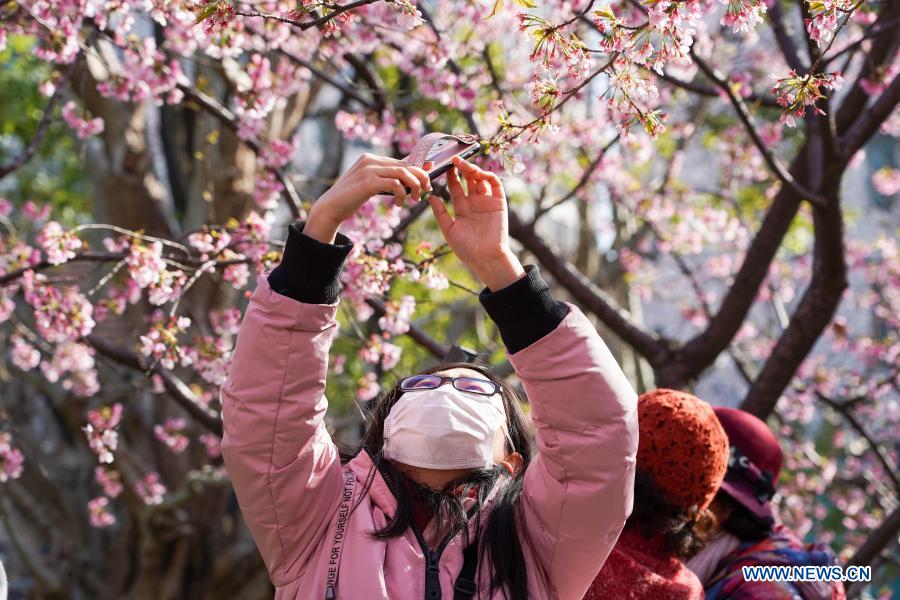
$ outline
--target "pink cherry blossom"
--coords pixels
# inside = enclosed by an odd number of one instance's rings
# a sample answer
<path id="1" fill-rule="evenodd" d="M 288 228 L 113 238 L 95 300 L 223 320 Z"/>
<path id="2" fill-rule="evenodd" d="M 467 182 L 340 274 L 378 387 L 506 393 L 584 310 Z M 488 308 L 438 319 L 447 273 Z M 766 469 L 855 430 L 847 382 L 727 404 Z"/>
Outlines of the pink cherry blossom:
<path id="1" fill-rule="evenodd" d="M 193 345 L 183 347 L 183 364 L 190 364 L 204 380 L 214 385 L 219 386 L 225 382 L 230 364 L 230 358 L 233 347 L 233 338 L 231 334 L 214 336 L 200 336 L 195 338 Z"/>
<path id="2" fill-rule="evenodd" d="M 193 233 L 188 236 L 188 241 L 190 245 L 201 253 L 201 260 L 208 260 L 210 256 L 215 256 L 228 246 L 231 241 L 231 235 L 225 230 L 214 229 L 212 230 Z"/>
<path id="3" fill-rule="evenodd" d="M 142 289 L 160 281 L 161 275 L 166 269 L 166 264 L 162 257 L 163 246 L 161 242 L 155 241 L 145 244 L 135 241 L 131 246 L 129 255 L 126 260 L 131 277 Z"/>
<path id="4" fill-rule="evenodd" d="M 12 445 L 12 439 L 10 434 L 3 431 L 0 435 L 0 483 L 5 483 L 11 480 L 18 479 L 23 472 L 24 458 L 21 452 Z"/>
<path id="5" fill-rule="evenodd" d="M 105 496 L 100 496 L 88 502 L 89 522 L 93 527 L 102 528 L 108 527 L 116 523 L 116 519 L 114 515 L 108 511 L 109 499 Z"/>
<path id="6" fill-rule="evenodd" d="M 766 13 L 766 5 L 760 0 L 720 0 L 727 8 L 721 22 L 723 26 L 731 26 L 735 33 L 750 31 L 763 21 L 762 14 Z"/>
<path id="7" fill-rule="evenodd" d="M 338 354 L 331 362 L 331 369 L 334 374 L 339 375 L 344 372 L 344 366 L 346 362 L 346 354 Z"/>
<path id="8" fill-rule="evenodd" d="M 138 496 L 143 500 L 146 505 L 156 505 L 161 504 L 167 491 L 166 487 L 160 482 L 159 474 L 155 472 L 151 472 L 144 477 L 142 481 L 139 481 L 134 484 L 134 489 Z"/>
<path id="9" fill-rule="evenodd" d="M 114 458 L 113 453 L 118 447 L 118 434 L 115 430 L 121 419 L 123 406 L 119 403 L 115 403 L 111 406 L 107 406 L 100 409 L 88 411 L 88 423 L 83 429 L 87 437 L 90 447 L 98 456 L 99 462 L 107 464 L 113 462 Z"/>
<path id="10" fill-rule="evenodd" d="M 95 324 L 93 317 L 93 306 L 78 290 L 75 286 L 59 287 L 45 283 L 46 278 L 41 275 L 35 275 L 29 271 L 22 279 L 25 300 L 34 308 L 34 318 L 39 335 L 50 342 L 57 343 L 89 335 Z"/>
<path id="11" fill-rule="evenodd" d="M 95 479 L 102 489 L 104 494 L 110 498 L 115 498 L 119 496 L 124 489 L 119 472 L 111 468 L 101 466 L 97 466 L 94 471 L 95 475 Z"/>
<path id="12" fill-rule="evenodd" d="M 151 98 L 156 104 L 168 103 L 177 104 L 183 99 L 183 93 L 177 86 L 183 76 L 178 62 L 167 58 L 157 47 L 153 37 L 145 37 L 142 42 L 134 42 L 123 47 L 121 69 L 107 80 L 98 84 L 97 89 L 102 95 L 124 101 L 140 102 Z"/>
<path id="13" fill-rule="evenodd" d="M 54 349 L 51 359 L 41 362 L 41 370 L 47 380 L 53 382 L 62 381 L 63 388 L 71 391 L 78 397 L 91 397 L 99 391 L 99 386 L 95 365 L 93 348 L 83 343 L 70 340 L 58 344 Z"/>
<path id="14" fill-rule="evenodd" d="M 284 166 L 291 160 L 296 150 L 294 145 L 288 141 L 278 140 L 273 140 L 264 148 L 260 154 L 260 158 L 265 166 L 272 168 L 280 168 Z"/>
<path id="15" fill-rule="evenodd" d="M 809 3 L 811 18 L 805 20 L 805 25 L 811 39 L 817 42 L 820 47 L 824 47 L 835 35 L 840 17 L 849 12 L 854 8 L 853 0 L 825 0 L 815 3 Z"/>
<path id="16" fill-rule="evenodd" d="M 183 432 L 186 426 L 186 421 L 182 418 L 168 418 L 163 425 L 158 424 L 154 426 L 154 433 L 157 439 L 174 453 L 179 454 L 187 448 L 189 441 Z"/>
<path id="17" fill-rule="evenodd" d="M 151 317 L 151 328 L 147 333 L 139 338 L 140 342 L 139 352 L 143 355 L 159 361 L 162 366 L 167 369 L 173 369 L 176 362 L 189 363 L 190 361 L 185 349 L 179 346 L 178 335 L 185 332 L 190 325 L 190 319 L 186 317 L 166 317 L 158 310 Z"/>
<path id="18" fill-rule="evenodd" d="M 357 393 L 358 400 L 362 402 L 367 402 L 375 398 L 379 393 L 381 389 L 377 381 L 375 374 L 370 372 L 365 374 L 358 382 Z"/>
<path id="19" fill-rule="evenodd" d="M 25 217 L 34 223 L 41 223 L 47 220 L 49 216 L 51 208 L 49 204 L 38 205 L 33 201 L 29 200 L 23 205 L 22 212 Z"/>
<path id="20" fill-rule="evenodd" d="M 14 312 L 15 306 L 14 302 L 2 291 L 0 291 L 0 324 L 6 322 Z"/>
<path id="21" fill-rule="evenodd" d="M 200 441 L 205 446 L 208 458 L 215 459 L 221 456 L 221 439 L 217 436 L 211 433 L 204 433 L 199 436 Z"/>
<path id="22" fill-rule="evenodd" d="M 67 123 L 76 133 L 78 139 L 86 139 L 103 132 L 104 128 L 104 122 L 102 118 L 98 117 L 91 119 L 86 119 L 79 115 L 76 105 L 74 101 L 69 101 L 62 107 L 62 116 Z"/>
<path id="23" fill-rule="evenodd" d="M 385 315 L 379 318 L 378 325 L 383 331 L 392 335 L 401 335 L 407 332 L 409 329 L 410 320 L 415 310 L 416 304 L 415 298 L 410 295 L 405 295 L 398 301 L 393 301 L 385 303 Z"/>
<path id="24" fill-rule="evenodd" d="M 147 286 L 148 293 L 147 297 L 149 302 L 156 307 L 172 301 L 180 295 L 181 290 L 187 279 L 187 277 L 183 271 L 176 269 L 174 270 L 164 270 L 159 273 L 159 277 Z"/>
<path id="25" fill-rule="evenodd" d="M 211 324 L 215 332 L 220 335 L 236 335 L 239 330 L 242 315 L 238 308 L 229 308 L 225 309 L 210 311 L 209 318 Z"/>
<path id="26" fill-rule="evenodd" d="M 10 352 L 12 361 L 15 366 L 23 371 L 27 371 L 37 367 L 40 363 L 40 352 L 35 348 L 29 344 L 20 336 L 14 335 L 11 339 L 12 347 Z"/>
<path id="27" fill-rule="evenodd" d="M 773 76 L 775 81 L 770 90 L 776 97 L 778 104 L 784 107 L 785 111 L 782 115 L 781 122 L 791 126 L 795 126 L 795 118 L 803 117 L 810 106 L 817 114 L 825 114 L 816 104 L 818 100 L 824 97 L 822 90 L 828 88 L 835 90 L 841 87 L 843 80 L 839 72 L 818 74 L 810 74 L 803 76 L 798 76 L 792 69 L 787 77 L 779 78 Z"/>
<path id="28" fill-rule="evenodd" d="M 892 196 L 900 193 L 900 169 L 883 168 L 879 170 L 873 175 L 872 180 L 873 184 L 878 192 L 886 196 Z"/>
<path id="29" fill-rule="evenodd" d="M 82 247 L 82 241 L 75 235 L 70 232 L 64 231 L 61 225 L 55 221 L 50 221 L 43 228 L 38 236 L 38 242 L 46 253 L 48 262 L 54 265 L 61 264 L 75 257 L 76 251 Z"/>

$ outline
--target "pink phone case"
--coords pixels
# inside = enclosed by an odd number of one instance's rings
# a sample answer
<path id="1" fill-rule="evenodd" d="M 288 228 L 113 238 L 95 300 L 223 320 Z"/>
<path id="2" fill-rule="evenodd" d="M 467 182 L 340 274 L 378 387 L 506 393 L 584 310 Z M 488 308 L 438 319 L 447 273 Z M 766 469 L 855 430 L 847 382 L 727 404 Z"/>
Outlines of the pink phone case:
<path id="1" fill-rule="evenodd" d="M 434 163 L 428 172 L 431 182 L 452 169 L 452 158 L 457 155 L 463 158 L 468 158 L 479 153 L 482 149 L 476 136 L 469 134 L 451 134 L 431 133 L 422 138 L 408 157 L 404 159 L 410 164 L 421 167 L 425 163 L 430 161 Z M 406 193 L 411 193 L 410 187 L 404 186 Z M 381 192 L 381 195 L 392 195 L 392 192 Z"/>

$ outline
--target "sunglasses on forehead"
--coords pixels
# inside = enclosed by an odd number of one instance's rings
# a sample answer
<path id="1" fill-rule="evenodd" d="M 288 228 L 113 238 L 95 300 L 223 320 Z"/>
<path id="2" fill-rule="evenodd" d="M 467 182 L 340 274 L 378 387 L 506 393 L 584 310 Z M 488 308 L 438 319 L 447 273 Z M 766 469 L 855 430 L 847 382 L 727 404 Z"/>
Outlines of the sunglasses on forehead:
<path id="1" fill-rule="evenodd" d="M 460 391 L 487 396 L 494 395 L 500 391 L 499 385 L 489 380 L 471 377 L 451 377 L 434 374 L 422 374 L 404 378 L 400 382 L 400 390 L 405 391 L 430 390 L 438 388 L 446 382 L 451 382 L 454 388 Z"/>

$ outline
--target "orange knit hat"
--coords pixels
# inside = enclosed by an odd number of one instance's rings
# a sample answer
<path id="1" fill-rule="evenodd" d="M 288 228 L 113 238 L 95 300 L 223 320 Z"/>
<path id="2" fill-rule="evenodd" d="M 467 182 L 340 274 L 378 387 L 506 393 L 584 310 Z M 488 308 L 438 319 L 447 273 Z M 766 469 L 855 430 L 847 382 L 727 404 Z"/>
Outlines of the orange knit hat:
<path id="1" fill-rule="evenodd" d="M 727 437 L 710 404 L 688 393 L 667 389 L 657 389 L 641 395 L 638 400 L 639 442 L 637 468 L 651 475 L 656 484 L 674 504 L 685 509 L 696 507 L 701 510 L 708 507 L 720 486 L 727 470 L 729 447 Z"/>

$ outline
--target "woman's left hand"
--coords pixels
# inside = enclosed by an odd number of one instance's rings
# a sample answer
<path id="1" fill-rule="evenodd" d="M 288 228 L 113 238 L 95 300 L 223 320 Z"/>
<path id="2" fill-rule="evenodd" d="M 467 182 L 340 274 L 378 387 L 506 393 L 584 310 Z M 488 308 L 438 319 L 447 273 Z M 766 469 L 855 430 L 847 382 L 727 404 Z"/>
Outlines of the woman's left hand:
<path id="1" fill-rule="evenodd" d="M 454 213 L 452 217 L 441 199 L 431 195 L 428 200 L 442 233 L 453 251 L 493 292 L 502 289 L 525 275 L 524 269 L 509 247 L 507 204 L 501 181 L 495 174 L 484 170 L 458 157 L 453 158 L 454 167 L 447 175 L 448 186 Z M 459 174 L 466 179 L 466 187 L 464 191 Z"/>

